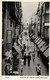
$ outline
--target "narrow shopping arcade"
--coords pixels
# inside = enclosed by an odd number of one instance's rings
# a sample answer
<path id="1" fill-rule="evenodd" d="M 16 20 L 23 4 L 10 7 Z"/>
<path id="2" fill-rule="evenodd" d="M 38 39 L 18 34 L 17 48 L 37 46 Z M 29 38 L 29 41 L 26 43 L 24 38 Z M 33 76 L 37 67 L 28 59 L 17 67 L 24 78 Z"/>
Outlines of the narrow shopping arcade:
<path id="1" fill-rule="evenodd" d="M 25 76 L 29 75 L 27 76 L 37 76 L 36 70 L 36 66 L 38 62 L 42 67 L 41 68 L 41 74 L 42 76 L 46 75 L 47 77 L 48 73 L 48 70 L 47 70 L 45 65 L 43 63 L 40 57 L 41 56 L 37 57 L 37 52 L 35 52 L 35 60 L 33 62 L 33 56 L 32 56 L 34 48 L 34 43 L 31 42 L 30 48 L 29 48 L 31 51 L 31 56 L 30 67 L 28 67 L 28 59 L 26 62 L 26 66 L 23 66 L 23 75 Z"/>
<path id="2" fill-rule="evenodd" d="M 2 75 L 8 76 L 7 75 L 13 76 L 11 75 L 20 76 L 49 76 L 49 12 L 50 8 L 49 6 L 49 2 L 35 2 L 37 3 L 33 2 L 34 3 L 30 2 L 2 2 L 2 73 L 1 71 Z"/>

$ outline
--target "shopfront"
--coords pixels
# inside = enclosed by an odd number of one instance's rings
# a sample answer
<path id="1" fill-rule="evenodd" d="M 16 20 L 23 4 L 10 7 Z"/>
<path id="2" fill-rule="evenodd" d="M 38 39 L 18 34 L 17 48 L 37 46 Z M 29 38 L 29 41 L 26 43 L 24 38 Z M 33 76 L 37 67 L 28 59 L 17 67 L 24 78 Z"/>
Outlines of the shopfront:
<path id="1" fill-rule="evenodd" d="M 37 52 L 41 57 L 42 61 L 46 64 L 45 65 L 49 66 L 49 44 L 48 44 L 40 38 L 36 38 L 34 41 L 35 45 L 36 43 L 37 48 Z"/>
<path id="2" fill-rule="evenodd" d="M 38 53 L 40 54 L 42 61 L 46 64 L 44 65 L 48 65 L 49 61 L 49 45 L 46 43 L 42 41 L 38 46 L 39 50 Z"/>
<path id="3" fill-rule="evenodd" d="M 12 47 L 13 57 L 13 71 L 14 75 L 16 74 L 14 72 L 18 72 L 19 74 L 19 61 L 21 52 L 21 48 L 20 50 L 19 46 L 14 46 Z"/>

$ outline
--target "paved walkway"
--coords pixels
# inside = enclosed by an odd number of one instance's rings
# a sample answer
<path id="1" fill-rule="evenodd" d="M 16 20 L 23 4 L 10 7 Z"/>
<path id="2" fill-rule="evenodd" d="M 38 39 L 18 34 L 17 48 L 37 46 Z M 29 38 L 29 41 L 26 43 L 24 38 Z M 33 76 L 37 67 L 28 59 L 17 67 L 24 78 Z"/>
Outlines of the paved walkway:
<path id="1" fill-rule="evenodd" d="M 41 75 L 43 76 L 47 76 L 48 75 L 46 67 L 43 63 L 40 57 L 37 57 L 37 52 L 35 52 L 35 61 L 33 63 L 32 52 L 31 55 L 31 60 L 30 67 L 28 67 L 28 62 L 26 62 L 26 66 L 23 66 L 23 76 L 36 76 L 37 75 L 36 72 L 36 67 L 37 63 L 40 63 L 41 67 Z M 33 42 L 29 42 L 32 43 L 30 45 L 30 49 L 29 50 L 33 51 L 34 47 L 34 43 Z"/>
<path id="2" fill-rule="evenodd" d="M 48 74 L 47 70 L 40 57 L 38 59 L 37 54 L 37 52 L 35 52 L 35 61 L 33 62 L 32 52 L 31 54 L 31 58 L 30 67 L 28 67 L 28 61 L 26 62 L 26 66 L 23 65 L 23 74 L 22 75 L 25 76 L 36 76 L 37 75 L 36 72 L 36 67 L 37 63 L 40 63 L 41 67 L 41 75 L 43 76 L 47 76 Z M 32 51 L 34 50 L 34 43 L 29 41 L 30 46 L 29 44 L 29 50 Z M 21 67 L 20 62 L 19 61 L 19 72 L 21 76 Z M 5 64 L 3 59 L 3 66 Z M 4 70 L 3 70 L 3 72 L 6 72 Z M 26 52 L 28 52 L 27 50 Z M 4 74 L 6 73 L 4 73 L 2 73 Z M 21 56 L 21 55 L 20 54 L 20 56 Z"/>
<path id="3" fill-rule="evenodd" d="M 35 68 L 37 64 L 37 62 L 40 63 L 41 66 L 41 74 L 42 76 L 47 76 L 48 74 L 47 74 L 47 70 L 44 64 L 42 62 L 41 60 L 39 57 L 38 59 L 35 59 L 35 61 L 33 62 L 33 59 L 31 58 L 31 63 L 30 63 L 30 67 L 28 67 L 28 63 L 26 64 L 26 66 L 23 66 L 23 74 L 24 76 L 36 76 L 37 74 L 36 74 L 36 68 Z M 32 56 L 31 56 L 32 57 Z"/>

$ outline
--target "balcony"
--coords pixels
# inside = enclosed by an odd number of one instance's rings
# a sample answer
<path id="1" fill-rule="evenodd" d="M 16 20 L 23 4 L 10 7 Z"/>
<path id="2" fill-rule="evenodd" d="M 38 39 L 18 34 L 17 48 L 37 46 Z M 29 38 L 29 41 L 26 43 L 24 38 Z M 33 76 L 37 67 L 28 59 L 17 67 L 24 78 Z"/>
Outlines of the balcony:
<path id="1" fill-rule="evenodd" d="M 10 14 L 12 19 L 15 20 L 16 20 L 15 9 L 16 11 L 15 6 L 15 2 L 11 2 L 9 3 L 10 7 Z"/>

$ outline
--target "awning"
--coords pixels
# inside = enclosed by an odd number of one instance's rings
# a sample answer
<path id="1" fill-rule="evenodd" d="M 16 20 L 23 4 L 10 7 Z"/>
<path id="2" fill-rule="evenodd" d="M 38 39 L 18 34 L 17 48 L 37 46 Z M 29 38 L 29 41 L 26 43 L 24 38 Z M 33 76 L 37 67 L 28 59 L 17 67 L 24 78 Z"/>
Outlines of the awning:
<path id="1" fill-rule="evenodd" d="M 13 46 L 12 49 L 12 51 L 14 47 L 14 49 L 17 53 L 21 54 L 21 50 L 19 46 Z"/>
<path id="2" fill-rule="evenodd" d="M 35 39 L 35 35 L 34 36 L 33 34 L 32 39 Z"/>
<path id="3" fill-rule="evenodd" d="M 46 47 L 45 43 L 40 49 L 43 53 L 49 46 L 48 44 Z"/>
<path id="4" fill-rule="evenodd" d="M 37 46 L 40 48 L 46 43 L 43 41 Z"/>
<path id="5" fill-rule="evenodd" d="M 39 45 L 41 41 L 42 43 L 42 40 L 40 39 L 36 42 L 38 46 L 38 43 Z"/>
<path id="6" fill-rule="evenodd" d="M 38 38 L 35 42 L 35 43 L 39 42 L 40 38 Z"/>
<path id="7" fill-rule="evenodd" d="M 34 40 L 35 42 L 38 38 L 38 37 Z"/>
<path id="8" fill-rule="evenodd" d="M 12 52 L 17 52 L 15 48 L 13 46 L 12 48 Z"/>
<path id="9" fill-rule="evenodd" d="M 41 38 L 37 44 L 38 45 L 42 42 Z"/>
<path id="10" fill-rule="evenodd" d="M 49 48 L 43 53 L 46 58 L 49 56 Z"/>

